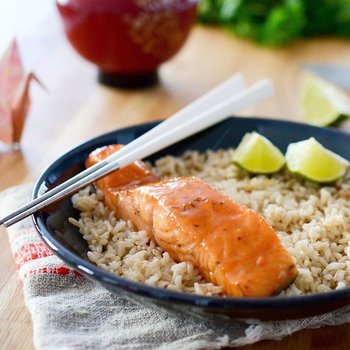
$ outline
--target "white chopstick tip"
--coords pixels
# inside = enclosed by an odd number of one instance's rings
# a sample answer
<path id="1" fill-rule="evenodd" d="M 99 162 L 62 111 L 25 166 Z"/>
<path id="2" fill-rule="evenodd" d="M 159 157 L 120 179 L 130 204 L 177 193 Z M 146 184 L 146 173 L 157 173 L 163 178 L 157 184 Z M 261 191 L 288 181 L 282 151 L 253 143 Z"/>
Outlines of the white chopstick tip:
<path id="1" fill-rule="evenodd" d="M 274 85 L 271 79 L 266 78 L 255 84 L 256 89 L 262 93 L 265 98 L 269 97 L 273 95 L 275 91 Z"/>
<path id="2" fill-rule="evenodd" d="M 270 79 L 264 79 L 254 84 L 245 90 L 244 90 L 239 94 L 239 101 L 236 106 L 233 106 L 233 111 L 241 110 L 257 102 L 265 99 L 272 96 L 274 93 L 274 85 Z"/>

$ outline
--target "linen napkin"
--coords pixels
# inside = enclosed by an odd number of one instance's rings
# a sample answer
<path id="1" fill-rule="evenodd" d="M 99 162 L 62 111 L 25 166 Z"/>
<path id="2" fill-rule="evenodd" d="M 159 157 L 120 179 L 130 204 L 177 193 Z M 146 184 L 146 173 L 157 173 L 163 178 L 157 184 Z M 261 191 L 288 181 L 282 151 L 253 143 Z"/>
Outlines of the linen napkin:
<path id="1" fill-rule="evenodd" d="M 116 349 L 120 350 L 133 349 L 151 350 L 204 349 L 218 349 L 222 347 L 233 347 L 249 344 L 266 339 L 278 339 L 304 328 L 315 328 L 327 325 L 339 325 L 350 321 L 350 307 L 346 307 L 324 315 L 298 320 L 271 322 L 237 322 L 205 321 L 194 318 L 177 316 L 157 309 L 144 307 L 109 292 L 98 285 L 83 277 L 65 264 L 48 249 L 37 235 L 30 219 L 26 219 L 8 229 L 9 238 L 19 276 L 23 282 L 25 303 L 31 314 L 33 323 L 35 349 L 44 350 Z M 32 185 L 24 185 L 3 191 L 0 195 L 0 216 L 28 202 Z"/>

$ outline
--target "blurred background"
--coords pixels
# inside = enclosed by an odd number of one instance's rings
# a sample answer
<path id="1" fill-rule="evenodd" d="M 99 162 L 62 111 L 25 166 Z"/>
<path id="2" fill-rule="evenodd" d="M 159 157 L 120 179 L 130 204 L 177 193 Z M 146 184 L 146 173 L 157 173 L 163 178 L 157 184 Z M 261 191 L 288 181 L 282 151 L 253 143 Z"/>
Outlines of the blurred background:
<path id="1" fill-rule="evenodd" d="M 249 109 L 244 114 L 296 120 L 301 120 L 300 105 L 300 90 L 306 73 L 301 66 L 304 62 L 350 65 L 350 47 L 347 37 L 350 33 L 350 6 L 348 0 L 321 0 L 316 2 L 309 0 L 200 0 L 195 24 L 181 49 L 160 66 L 160 84 L 147 89 L 132 90 L 112 89 L 97 83 L 97 67 L 77 53 L 77 47 L 73 48 L 71 38 L 67 37 L 55 1 L 25 0 L 0 1 L 0 53 L 6 49 L 13 38 L 17 39 L 19 50 L 26 72 L 33 71 L 47 90 L 34 83 L 31 88 L 32 102 L 21 142 L 23 158 L 34 177 L 51 160 L 70 147 L 88 138 L 116 128 L 145 121 L 166 118 L 236 72 L 242 72 L 249 83 L 268 77 L 272 79 L 277 87 L 275 97 Z M 99 4 L 126 5 L 126 1 L 100 1 L 86 0 L 84 7 L 76 9 L 78 13 Z M 32 141 L 41 139 L 42 145 L 50 151 L 44 155 Z M 60 5 L 79 4 L 79 0 L 58 0 Z M 156 22 L 151 29 L 156 33 L 160 22 L 168 25 L 170 21 Z M 162 31 L 175 36 L 171 26 Z M 159 4 L 168 4 L 174 1 L 158 0 Z M 137 0 L 142 4 L 153 3 L 148 0 Z M 49 134 L 53 137 L 49 140 L 42 136 Z M 180 0 L 179 4 L 185 4 L 186 0 Z"/>
<path id="2" fill-rule="evenodd" d="M 0 52 L 2 53 L 6 49 L 10 42 L 16 36 L 27 53 L 37 52 L 38 47 L 35 47 L 35 50 L 27 50 L 30 46 L 40 46 L 40 38 L 50 36 L 55 37 L 52 33 L 52 31 L 60 31 L 57 17 L 57 22 L 52 22 L 52 19 L 56 19 L 56 11 L 54 1 L 47 1 L 33 0 L 29 1 L 21 0 L 16 0 L 12 1 L 0 0 Z M 39 59 L 40 53 L 35 53 L 36 57 L 32 56 L 26 54 L 23 58 L 28 65 L 35 63 L 35 59 Z M 35 32 L 35 38 L 33 38 L 32 32 Z"/>

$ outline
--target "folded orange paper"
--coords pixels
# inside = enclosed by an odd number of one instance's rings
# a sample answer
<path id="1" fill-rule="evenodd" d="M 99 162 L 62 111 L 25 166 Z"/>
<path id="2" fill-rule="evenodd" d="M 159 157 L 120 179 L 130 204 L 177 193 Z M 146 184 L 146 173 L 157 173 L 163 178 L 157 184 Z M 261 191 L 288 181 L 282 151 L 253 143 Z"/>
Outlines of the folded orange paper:
<path id="1" fill-rule="evenodd" d="M 0 61 L 0 143 L 11 145 L 19 143 L 30 105 L 30 101 L 29 90 L 30 84 L 33 79 L 37 80 L 33 73 L 25 73 L 22 64 L 19 54 L 16 40 L 13 40 L 4 55 Z"/>

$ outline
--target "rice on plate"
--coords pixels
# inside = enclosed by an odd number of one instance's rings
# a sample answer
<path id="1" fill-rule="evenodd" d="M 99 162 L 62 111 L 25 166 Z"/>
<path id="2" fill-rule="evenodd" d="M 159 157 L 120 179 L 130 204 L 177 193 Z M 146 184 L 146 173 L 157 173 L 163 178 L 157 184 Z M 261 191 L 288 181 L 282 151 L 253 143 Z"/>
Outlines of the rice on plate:
<path id="1" fill-rule="evenodd" d="M 290 254 L 295 258 L 298 270 L 298 277 L 280 295 L 301 295 L 325 292 L 350 286 L 350 185 L 346 177 L 335 184 L 326 186 L 312 183 L 297 177 L 285 170 L 270 176 L 260 175 L 252 176 L 232 163 L 234 149 L 202 152 L 190 151 L 179 157 L 168 156 L 157 160 L 152 170 L 161 177 L 193 176 L 198 177 L 207 182 L 230 197 L 236 202 L 246 206 L 263 215 L 276 232 L 281 241 Z M 117 218 L 104 204 L 102 192 L 90 186 L 73 196 L 73 206 L 80 211 L 80 219 L 69 218 L 69 222 L 78 227 L 89 248 L 88 258 L 99 267 L 121 277 L 149 285 L 187 293 L 203 295 L 222 295 L 222 288 L 206 281 L 192 264 L 188 262 L 176 263 L 169 255 L 147 237 L 145 231 L 135 231 L 131 223 Z"/>

